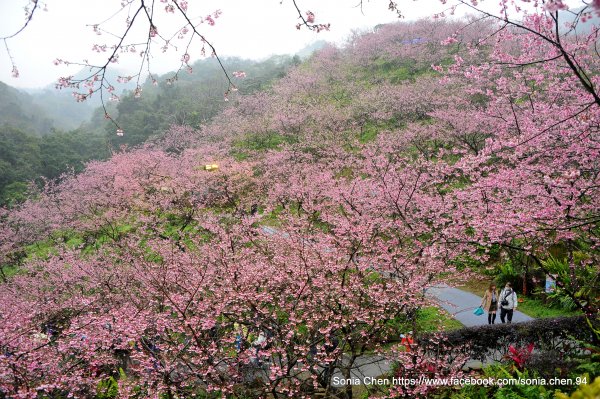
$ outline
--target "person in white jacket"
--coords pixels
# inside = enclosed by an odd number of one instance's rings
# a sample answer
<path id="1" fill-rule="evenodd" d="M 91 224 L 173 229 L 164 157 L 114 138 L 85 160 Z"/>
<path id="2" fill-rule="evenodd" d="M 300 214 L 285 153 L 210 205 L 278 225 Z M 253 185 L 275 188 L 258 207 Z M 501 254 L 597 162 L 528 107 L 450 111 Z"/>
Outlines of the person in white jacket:
<path id="1" fill-rule="evenodd" d="M 505 324 L 505 318 L 509 324 L 512 321 L 514 309 L 518 308 L 517 307 L 517 296 L 513 289 L 511 283 L 507 283 L 504 288 L 499 295 L 500 315 L 501 322 Z"/>
<path id="2" fill-rule="evenodd" d="M 261 365 L 260 352 L 260 351 L 264 346 L 267 340 L 264 332 L 260 331 L 258 338 L 252 342 L 252 347 L 254 348 L 255 352 L 255 356 L 251 356 L 251 361 L 254 365 L 259 366 Z"/>

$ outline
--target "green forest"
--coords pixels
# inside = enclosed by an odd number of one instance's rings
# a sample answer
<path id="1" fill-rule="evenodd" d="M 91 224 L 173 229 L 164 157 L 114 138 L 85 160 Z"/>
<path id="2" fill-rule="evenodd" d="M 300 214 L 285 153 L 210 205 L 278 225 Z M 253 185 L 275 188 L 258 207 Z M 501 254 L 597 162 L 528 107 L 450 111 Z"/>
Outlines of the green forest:
<path id="1" fill-rule="evenodd" d="M 223 94 L 227 89 L 226 80 L 216 60 L 208 59 L 193 64 L 194 72 L 190 74 L 180 74 L 177 84 L 169 84 L 165 81 L 172 73 L 159 78 L 160 85 L 154 86 L 150 80 L 143 85 L 144 97 L 137 100 L 132 91 L 124 91 L 119 103 L 107 103 L 108 110 L 116 115 L 115 121 L 129 133 L 123 137 L 115 137 L 115 124 L 105 119 L 102 108 L 82 112 L 90 118 L 80 121 L 82 110 L 69 93 L 35 94 L 29 95 L 0 82 L 0 204 L 12 206 L 24 200 L 28 192 L 43 184 L 44 179 L 55 180 L 65 173 L 82 172 L 87 161 L 106 159 L 123 146 L 131 147 L 138 146 L 150 139 L 157 139 L 172 125 L 185 125 L 196 128 L 210 121 L 227 104 L 222 101 Z M 267 89 L 273 81 L 282 77 L 289 68 L 300 63 L 300 56 L 274 56 L 261 62 L 231 58 L 224 60 L 232 70 L 245 70 L 251 77 L 240 84 L 239 93 L 243 95 Z M 75 128 L 65 130 L 65 118 L 71 126 L 79 122 Z M 46 103 L 43 108 L 39 103 Z"/>

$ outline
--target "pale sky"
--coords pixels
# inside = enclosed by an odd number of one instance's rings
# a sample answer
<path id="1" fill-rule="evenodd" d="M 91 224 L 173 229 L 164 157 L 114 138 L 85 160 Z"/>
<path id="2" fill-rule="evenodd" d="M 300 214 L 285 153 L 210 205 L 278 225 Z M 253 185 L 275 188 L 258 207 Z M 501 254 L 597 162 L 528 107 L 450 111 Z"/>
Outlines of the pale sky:
<path id="1" fill-rule="evenodd" d="M 214 26 L 203 23 L 197 28 L 215 47 L 220 57 L 236 56 L 260 60 L 274 54 L 292 54 L 320 39 L 341 45 L 354 30 L 367 30 L 378 24 L 398 21 L 396 14 L 388 9 L 389 0 L 363 0 L 362 10 L 357 5 L 360 0 L 295 0 L 302 12 L 311 11 L 316 15 L 316 23 L 331 23 L 331 30 L 317 33 L 304 28 L 299 31 L 294 26 L 300 21 L 292 0 L 188 0 L 188 16 L 195 22 L 218 9 L 222 11 Z M 20 74 L 19 79 L 11 76 L 12 67 L 4 43 L 0 40 L 0 80 L 10 85 L 23 88 L 36 88 L 55 83 L 59 77 L 74 74 L 81 70 L 81 66 L 54 66 L 53 61 L 58 58 L 74 62 L 91 61 L 103 65 L 108 57 L 107 53 L 97 54 L 92 51 L 93 44 L 117 44 L 118 37 L 108 34 L 96 35 L 90 26 L 109 20 L 100 26 L 112 34 L 122 34 L 125 28 L 126 10 L 111 18 L 121 7 L 121 3 L 132 3 L 135 9 L 141 0 L 38 0 L 42 5 L 35 14 L 28 27 L 16 37 L 7 42 Z M 13 34 L 24 24 L 25 17 L 23 8 L 28 4 L 29 0 L 0 0 L 0 37 Z M 447 9 L 452 0 L 445 5 L 439 0 L 396 0 L 406 20 L 424 18 Z M 174 39 L 171 43 L 178 46 L 179 52 L 171 50 L 163 54 L 158 43 L 152 50 L 151 73 L 163 74 L 179 67 L 186 41 Z M 171 15 L 164 11 L 167 0 L 146 0 L 146 4 L 155 3 L 155 23 L 160 35 L 170 37 L 183 26 L 184 21 L 177 11 Z M 135 74 L 140 65 L 140 57 L 136 54 L 120 55 L 119 63 L 110 66 L 124 74 Z M 128 43 L 141 42 L 147 35 L 148 27 L 146 18 L 134 23 Z M 478 6 L 495 13 L 499 6 L 497 0 L 478 0 Z M 190 64 L 201 58 L 198 39 L 190 50 Z M 512 1 L 513 6 L 532 8 L 530 0 Z M 572 7 L 581 6 L 581 0 L 565 0 Z M 457 11 L 456 17 L 470 10 L 465 7 Z M 47 5 L 47 12 L 42 9 Z"/>
<path id="2" fill-rule="evenodd" d="M 203 23 L 198 29 L 216 48 L 219 55 L 258 59 L 274 54 L 292 54 L 319 39 L 342 44 L 354 29 L 364 30 L 381 23 L 397 21 L 396 15 L 388 9 L 388 0 L 364 0 L 363 9 L 356 7 L 358 0 L 296 0 L 302 12 L 310 10 L 316 14 L 316 22 L 331 23 L 331 31 L 316 33 L 303 28 L 300 32 L 294 27 L 299 20 L 291 0 L 189 0 L 188 16 L 202 17 L 219 9 L 223 12 L 213 27 Z M 58 77 L 76 73 L 81 67 L 54 66 L 52 61 L 58 58 L 80 63 L 84 59 L 94 60 L 93 44 L 114 44 L 116 39 L 107 34 L 97 36 L 89 25 L 97 24 L 108 18 L 120 9 L 121 0 L 46 0 L 47 11 L 38 9 L 28 27 L 16 37 L 7 42 L 20 74 L 19 78 L 10 77 L 12 69 L 4 43 L 0 42 L 0 80 L 12 86 L 33 88 L 55 83 Z M 14 33 L 24 22 L 24 7 L 28 0 L 0 0 L 0 37 Z M 407 20 L 429 16 L 443 7 L 438 0 L 399 1 Z M 156 45 L 153 52 L 152 73 L 165 73 L 176 69 L 183 53 L 170 50 L 164 55 Z M 164 13 L 165 4 L 155 0 L 157 18 L 155 22 L 160 34 L 170 36 L 182 25 L 181 16 Z M 139 66 L 140 58 L 136 55 L 121 56 L 119 64 L 111 64 L 117 69 L 131 73 Z M 126 13 L 122 12 L 105 25 L 107 30 L 117 33 L 123 30 Z M 194 50 L 190 51 L 191 63 L 200 57 L 198 41 Z M 139 30 L 132 32 L 142 34 L 148 30 L 145 20 L 140 20 Z M 183 45 L 183 41 L 174 40 L 173 44 Z"/>

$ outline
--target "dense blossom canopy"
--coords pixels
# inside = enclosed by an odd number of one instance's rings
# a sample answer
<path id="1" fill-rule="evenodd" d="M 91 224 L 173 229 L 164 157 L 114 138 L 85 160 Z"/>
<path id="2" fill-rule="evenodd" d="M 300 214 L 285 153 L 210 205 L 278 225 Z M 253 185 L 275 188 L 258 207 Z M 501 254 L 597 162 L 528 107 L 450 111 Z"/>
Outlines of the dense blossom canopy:
<path id="1" fill-rule="evenodd" d="M 318 390 L 329 392 L 332 364 L 347 376 L 359 357 L 373 350 L 401 363 L 406 372 L 432 376 L 461 375 L 460 359 L 383 345 L 411 326 L 416 311 L 428 303 L 423 291 L 464 269 L 466 260 L 485 266 L 491 251 L 519 250 L 536 261 L 589 316 L 598 312 L 599 135 L 600 109 L 594 90 L 599 77 L 584 73 L 599 68 L 588 39 L 571 39 L 556 45 L 537 33 L 552 37 L 553 16 L 536 14 L 526 17 L 523 27 L 490 25 L 473 19 L 469 24 L 429 21 L 395 24 L 356 38 L 345 48 L 326 47 L 305 64 L 294 69 L 268 91 L 236 99 L 215 121 L 198 131 L 176 125 L 160 141 L 89 164 L 84 172 L 51 184 L 17 208 L 0 212 L 0 263 L 17 266 L 17 274 L 5 278 L 0 295 L 0 391 L 10 397 L 35 398 L 42 394 L 87 397 L 114 382 L 120 397 L 188 397 L 203 390 L 241 397 L 311 396 Z M 425 395 L 431 386 L 395 387 L 389 395 Z M 563 254 L 569 270 L 557 272 L 548 265 L 549 253 Z M 52 244 L 41 256 L 28 255 L 31 247 L 41 243 Z M 567 64 L 576 59 L 579 76 Z"/>

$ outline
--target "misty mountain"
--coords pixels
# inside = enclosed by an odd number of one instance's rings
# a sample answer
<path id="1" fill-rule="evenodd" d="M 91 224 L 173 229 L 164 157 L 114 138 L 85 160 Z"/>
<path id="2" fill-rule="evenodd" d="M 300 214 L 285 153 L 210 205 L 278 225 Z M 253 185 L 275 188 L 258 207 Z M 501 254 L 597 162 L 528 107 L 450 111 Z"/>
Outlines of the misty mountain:
<path id="1" fill-rule="evenodd" d="M 296 55 L 302 59 L 304 59 L 308 58 L 313 55 L 313 53 L 320 50 L 328 44 L 325 40 L 319 40 L 305 47 L 296 53 Z"/>
<path id="2" fill-rule="evenodd" d="M 97 111 L 86 129 L 90 131 L 103 128 L 115 148 L 125 145 L 139 145 L 151 137 L 159 137 L 172 125 L 186 125 L 196 128 L 212 119 L 216 115 L 229 103 L 223 99 L 230 85 L 216 58 L 206 58 L 191 65 L 191 72 L 186 71 L 172 72 L 156 77 L 156 85 L 148 78 L 142 86 L 141 98 L 136 98 L 132 92 L 123 95 L 118 103 L 111 102 L 108 106 L 109 112 L 126 134 L 121 137 L 115 136 L 116 127 L 111 122 L 104 120 L 104 113 Z M 277 55 L 261 61 L 248 60 L 232 57 L 221 60 L 238 92 L 229 94 L 232 100 L 239 96 L 267 89 L 276 80 L 284 76 L 289 68 L 301 62 L 299 56 Z M 246 75 L 242 78 L 236 77 L 234 73 L 242 71 Z"/>
<path id="3" fill-rule="evenodd" d="M 38 89 L 29 89 L 27 93 L 0 83 L 0 204 L 17 203 L 23 199 L 30 181 L 39 181 L 40 176 L 51 179 L 57 178 L 67 170 L 81 171 L 87 161 L 94 159 L 104 159 L 110 155 L 110 149 L 142 144 L 149 139 L 160 138 L 173 124 L 186 125 L 197 128 L 208 122 L 224 108 L 237 102 L 238 96 L 268 89 L 289 70 L 323 46 L 325 42 L 318 42 L 304 49 L 297 55 L 276 55 L 260 61 L 235 58 L 223 58 L 222 63 L 239 92 L 229 94 L 232 101 L 226 102 L 224 96 L 230 85 L 216 58 L 207 58 L 193 63 L 191 71 L 184 70 L 155 76 L 156 83 L 147 78 L 141 83 L 142 95 L 138 99 L 133 92 L 137 83 L 133 80 L 126 84 L 116 84 L 117 77 L 124 74 L 114 70 L 109 72 L 108 79 L 116 88 L 115 93 L 120 97 L 120 101 L 107 101 L 105 105 L 108 112 L 125 132 L 121 138 L 115 134 L 116 126 L 105 118 L 98 93 L 83 103 L 77 103 L 73 97 L 71 89 L 56 90 L 53 85 Z M 75 76 L 81 78 L 88 77 L 83 69 Z"/>
<path id="4" fill-rule="evenodd" d="M 79 103 L 73 99 L 73 89 L 67 89 L 57 90 L 54 84 L 49 84 L 43 88 L 35 89 L 23 89 L 32 96 L 33 102 L 54 120 L 54 127 L 59 129 L 66 130 L 76 129 L 92 118 L 95 109 L 101 106 L 101 99 L 98 93 L 90 97 L 84 102 Z M 106 71 L 106 79 L 116 87 L 116 92 L 121 93 L 128 90 L 132 90 L 137 86 L 134 80 L 127 83 L 117 83 L 118 76 L 126 75 L 126 73 L 118 70 L 110 69 Z M 74 79 L 85 79 L 90 75 L 90 71 L 86 67 L 74 75 Z"/>
<path id="5" fill-rule="evenodd" d="M 46 113 L 44 109 L 37 104 L 32 96 L 8 85 L 0 81 L 0 125 L 5 126 L 9 126 L 38 135 L 44 135 L 50 133 L 55 125 L 53 119 Z"/>
<path id="6" fill-rule="evenodd" d="M 30 96 L 33 103 L 51 117 L 52 121 L 54 127 L 61 130 L 70 130 L 78 127 L 92 116 L 95 106 L 90 102 L 79 103 L 75 101 L 71 91 L 59 91 L 54 88 L 45 88 L 43 89 L 27 89 L 26 91 Z"/>

